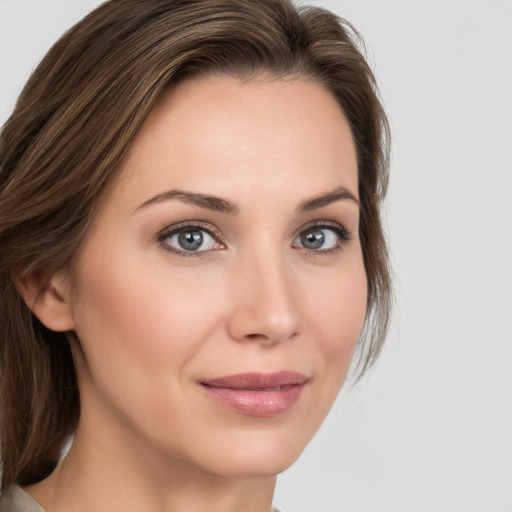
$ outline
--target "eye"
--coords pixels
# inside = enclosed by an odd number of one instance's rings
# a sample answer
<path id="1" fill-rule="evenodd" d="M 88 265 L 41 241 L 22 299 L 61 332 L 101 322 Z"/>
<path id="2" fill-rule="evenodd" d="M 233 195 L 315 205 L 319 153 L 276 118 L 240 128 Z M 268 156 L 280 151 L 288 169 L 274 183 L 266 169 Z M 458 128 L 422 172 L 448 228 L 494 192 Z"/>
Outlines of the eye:
<path id="1" fill-rule="evenodd" d="M 294 241 L 292 246 L 320 252 L 328 252 L 332 250 L 341 249 L 343 243 L 350 239 L 350 235 L 347 230 L 340 225 L 315 225 L 303 230 Z"/>
<path id="2" fill-rule="evenodd" d="M 223 248 L 222 244 L 220 244 L 210 230 L 197 225 L 183 225 L 175 228 L 162 234 L 159 238 L 160 243 L 168 250 L 184 256 L 191 253 L 198 253 Z"/>

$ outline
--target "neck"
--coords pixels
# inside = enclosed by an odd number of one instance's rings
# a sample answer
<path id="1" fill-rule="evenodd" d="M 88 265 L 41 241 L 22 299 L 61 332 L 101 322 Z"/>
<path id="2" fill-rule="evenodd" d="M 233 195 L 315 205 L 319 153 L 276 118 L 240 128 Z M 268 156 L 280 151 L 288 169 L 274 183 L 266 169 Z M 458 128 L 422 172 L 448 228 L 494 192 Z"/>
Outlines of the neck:
<path id="1" fill-rule="evenodd" d="M 113 446 L 104 439 L 97 444 L 97 450 L 89 449 L 79 431 L 70 452 L 47 479 L 26 489 L 47 512 L 83 512 L 93 510 L 100 512 L 114 510 L 156 512 L 178 511 L 183 512 L 233 512 L 243 510 L 247 512 L 270 512 L 276 477 L 228 477 L 212 474 L 178 461 L 156 464 L 150 460 L 142 460 L 134 450 L 113 450 Z"/>

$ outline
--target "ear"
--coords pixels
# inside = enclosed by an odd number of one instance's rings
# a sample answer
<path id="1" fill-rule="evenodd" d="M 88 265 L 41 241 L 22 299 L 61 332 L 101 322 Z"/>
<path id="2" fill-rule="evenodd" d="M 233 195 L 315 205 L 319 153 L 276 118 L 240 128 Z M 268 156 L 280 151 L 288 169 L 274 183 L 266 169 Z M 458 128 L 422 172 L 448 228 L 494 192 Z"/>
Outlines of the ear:
<path id="1" fill-rule="evenodd" d="M 69 279 L 67 272 L 63 271 L 59 271 L 50 276 L 45 275 L 39 272 L 32 272 L 21 278 L 16 279 L 16 283 L 19 291 L 27 305 L 42 323 L 51 330 L 61 332 L 71 331 L 75 329 L 75 325 L 71 307 Z"/>

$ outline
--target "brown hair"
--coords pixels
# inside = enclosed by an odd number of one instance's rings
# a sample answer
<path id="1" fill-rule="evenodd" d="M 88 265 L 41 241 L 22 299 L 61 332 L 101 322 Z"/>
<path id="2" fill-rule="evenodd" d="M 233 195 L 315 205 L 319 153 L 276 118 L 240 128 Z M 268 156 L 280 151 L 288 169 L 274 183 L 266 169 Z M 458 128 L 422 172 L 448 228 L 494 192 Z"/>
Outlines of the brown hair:
<path id="1" fill-rule="evenodd" d="M 368 284 L 368 299 L 365 332 L 360 340 L 359 367 L 360 375 L 375 361 L 384 340 L 390 309 L 390 283 L 388 260 L 379 211 L 386 188 L 388 167 L 388 125 L 376 92 L 375 80 L 361 52 L 361 39 L 347 22 L 320 8 L 296 8 L 287 0 L 110 0 L 88 15 L 57 42 L 37 68 L 22 91 L 14 111 L 0 134 L 0 381 L 2 485 L 36 483 L 53 471 L 66 440 L 77 428 L 80 406 L 75 371 L 66 333 L 53 332 L 44 327 L 25 304 L 16 287 L 14 278 L 32 273 L 49 275 L 68 264 L 86 231 L 97 206 L 135 134 L 165 90 L 182 79 L 200 74 L 223 74 L 246 79 L 263 72 L 276 77 L 295 76 L 320 82 L 334 94 L 351 126 L 357 152 L 361 211 L 360 235 Z"/>

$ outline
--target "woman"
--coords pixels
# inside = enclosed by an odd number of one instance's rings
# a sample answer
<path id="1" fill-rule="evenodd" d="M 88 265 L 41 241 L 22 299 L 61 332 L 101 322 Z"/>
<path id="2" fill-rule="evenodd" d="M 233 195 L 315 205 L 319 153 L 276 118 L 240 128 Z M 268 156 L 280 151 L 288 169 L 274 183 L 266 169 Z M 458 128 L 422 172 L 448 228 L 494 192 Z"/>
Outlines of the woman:
<path id="1" fill-rule="evenodd" d="M 379 215 L 387 178 L 387 126 L 372 77 L 350 26 L 323 9 L 296 9 L 286 0 L 110 0 L 86 17 L 55 45 L 31 77 L 2 133 L 0 152 L 1 381 L 2 511 L 145 510 L 271 511 L 276 475 L 294 462 L 323 421 L 354 358 L 361 375 L 374 362 L 380 350 L 387 325 L 390 289 L 387 256 Z M 70 451 L 61 459 L 62 448 L 73 435 Z"/>

